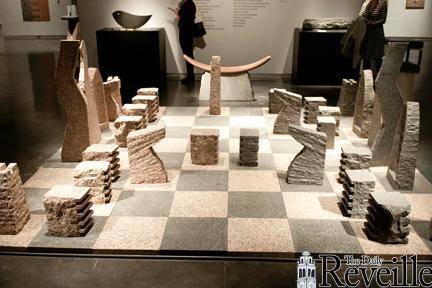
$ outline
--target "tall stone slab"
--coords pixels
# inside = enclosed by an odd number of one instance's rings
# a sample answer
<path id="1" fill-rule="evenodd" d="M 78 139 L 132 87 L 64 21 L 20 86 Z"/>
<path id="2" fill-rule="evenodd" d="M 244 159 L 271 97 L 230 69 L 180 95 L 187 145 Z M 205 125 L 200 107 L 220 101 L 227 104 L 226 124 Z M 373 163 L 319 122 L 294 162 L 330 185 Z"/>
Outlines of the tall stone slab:
<path id="1" fill-rule="evenodd" d="M 275 134 L 289 134 L 289 125 L 300 125 L 301 119 L 302 96 L 298 94 L 292 93 L 282 89 L 274 89 L 274 94 L 283 102 L 284 106 L 278 115 L 275 121 L 273 132 Z"/>
<path id="2" fill-rule="evenodd" d="M 221 113 L 221 57 L 219 56 L 213 56 L 211 62 L 211 68 L 210 91 L 210 115 L 220 115 Z"/>
<path id="3" fill-rule="evenodd" d="M 412 190 L 414 185 L 415 174 L 417 154 L 419 138 L 420 112 L 419 102 L 407 102 L 406 106 L 399 122 L 394 140 L 392 149 L 390 163 L 387 172 L 387 178 L 394 188 L 400 190 Z"/>
<path id="4" fill-rule="evenodd" d="M 120 89 L 121 87 L 121 83 L 120 79 L 116 76 L 109 76 L 106 82 L 104 82 L 104 90 L 108 116 L 110 122 L 115 121 L 121 114 L 122 101 Z"/>
<path id="5" fill-rule="evenodd" d="M 0 163 L 0 235 L 15 235 L 19 233 L 30 218 L 30 212 L 26 202 L 25 192 L 22 187 L 22 183 L 17 164 L 13 163 L 7 166 L 3 163 Z"/>
<path id="6" fill-rule="evenodd" d="M 336 120 L 334 116 L 318 116 L 317 119 L 317 131 L 325 133 L 327 136 L 327 149 L 334 149 L 335 140 L 336 132 Z"/>
<path id="7" fill-rule="evenodd" d="M 130 180 L 132 184 L 153 183 L 166 183 L 168 180 L 167 171 L 163 163 L 154 150 L 153 146 L 163 139 L 166 133 L 164 125 L 155 125 L 147 128 L 131 132 L 127 137 L 127 142 L 130 172 Z"/>
<path id="8" fill-rule="evenodd" d="M 108 115 L 104 89 L 102 76 L 97 68 L 89 68 L 88 70 L 90 86 L 89 84 L 89 90 L 86 94 L 93 98 L 96 104 L 99 123 L 102 132 L 108 128 L 109 124 L 109 120 Z"/>
<path id="9" fill-rule="evenodd" d="M 362 138 L 367 138 L 371 125 L 372 121 L 375 97 L 374 84 L 373 75 L 372 70 L 364 70 L 362 72 L 357 91 L 355 109 L 354 113 L 353 128 L 353 132 Z"/>
<path id="10" fill-rule="evenodd" d="M 305 184 L 322 185 L 324 177 L 324 168 L 325 162 L 327 137 L 325 133 L 320 132 L 294 125 L 290 125 L 289 128 L 291 136 L 297 141 L 305 147 L 295 156 L 288 169 L 286 181 L 290 184 Z"/>
<path id="11" fill-rule="evenodd" d="M 62 148 L 61 157 L 63 162 L 78 162 L 82 160 L 82 153 L 86 148 L 92 144 L 98 143 L 101 139 L 99 124 L 96 111 L 92 116 L 92 111 L 96 109 L 90 109 L 89 102 L 83 92 L 79 87 L 75 77 L 75 73 L 77 65 L 77 61 L 80 57 L 80 48 L 81 42 L 74 40 L 61 40 L 59 57 L 57 65 L 55 81 L 56 81 L 56 91 L 65 111 L 67 119 L 66 130 Z"/>
<path id="12" fill-rule="evenodd" d="M 382 123 L 372 147 L 372 166 L 387 166 L 390 162 L 390 156 L 396 131 L 404 106 L 404 99 L 401 94 L 398 85 L 398 78 L 405 53 L 409 43 L 399 42 L 397 43 L 390 43 L 388 47 L 386 56 L 376 80 L 376 93 L 380 103 L 382 118 Z"/>
<path id="13" fill-rule="evenodd" d="M 343 79 L 340 93 L 337 106 L 340 107 L 342 117 L 343 116 L 353 116 L 354 114 L 358 85 L 357 81 L 356 81 L 352 79 Z"/>

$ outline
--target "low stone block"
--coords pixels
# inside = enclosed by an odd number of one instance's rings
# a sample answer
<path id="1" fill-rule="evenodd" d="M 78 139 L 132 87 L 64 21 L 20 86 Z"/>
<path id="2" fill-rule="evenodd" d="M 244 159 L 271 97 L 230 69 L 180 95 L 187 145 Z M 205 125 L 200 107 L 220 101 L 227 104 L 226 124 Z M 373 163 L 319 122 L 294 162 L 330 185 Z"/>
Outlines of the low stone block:
<path id="1" fill-rule="evenodd" d="M 339 129 L 341 116 L 340 108 L 339 107 L 329 106 L 319 106 L 318 108 L 320 117 L 321 116 L 332 116 L 335 118 L 336 122 L 336 128 L 335 133 L 338 137 L 339 133 Z"/>
<path id="2" fill-rule="evenodd" d="M 218 162 L 218 149 L 219 129 L 193 129 L 191 133 L 190 139 L 191 143 L 191 154 L 192 164 L 199 165 L 216 165 Z"/>
<path id="3" fill-rule="evenodd" d="M 326 106 L 327 104 L 327 100 L 323 97 L 304 97 L 304 122 L 308 124 L 316 124 L 317 122 L 317 117 L 319 114 L 318 106 Z"/>

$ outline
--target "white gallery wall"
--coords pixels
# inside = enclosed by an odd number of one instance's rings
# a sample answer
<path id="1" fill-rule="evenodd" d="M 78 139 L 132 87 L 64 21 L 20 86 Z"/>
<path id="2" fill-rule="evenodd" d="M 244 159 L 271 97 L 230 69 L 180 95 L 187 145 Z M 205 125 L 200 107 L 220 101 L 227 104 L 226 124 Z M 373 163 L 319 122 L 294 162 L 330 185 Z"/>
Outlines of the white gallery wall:
<path id="1" fill-rule="evenodd" d="M 66 15 L 67 0 L 49 0 L 50 20 L 49 22 L 24 22 L 22 12 L 20 0 L 0 0 L 0 16 L 2 27 L 2 32 L 4 36 L 50 36 L 67 35 L 67 22 L 61 19 L 62 16 Z"/>

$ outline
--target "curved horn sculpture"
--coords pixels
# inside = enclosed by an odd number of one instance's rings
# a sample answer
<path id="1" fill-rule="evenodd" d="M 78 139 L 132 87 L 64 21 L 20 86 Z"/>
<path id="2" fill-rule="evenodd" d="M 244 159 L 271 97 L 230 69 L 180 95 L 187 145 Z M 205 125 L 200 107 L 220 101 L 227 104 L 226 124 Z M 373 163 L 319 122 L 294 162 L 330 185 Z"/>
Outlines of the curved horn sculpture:
<path id="1" fill-rule="evenodd" d="M 255 62 L 248 64 L 240 66 L 236 66 L 226 67 L 222 66 L 221 69 L 221 74 L 234 74 L 245 73 L 258 68 L 267 63 L 271 58 L 271 56 L 267 56 Z M 210 73 L 211 69 L 210 65 L 205 64 L 193 59 L 186 55 L 183 55 L 184 59 L 189 63 L 200 69 Z"/>

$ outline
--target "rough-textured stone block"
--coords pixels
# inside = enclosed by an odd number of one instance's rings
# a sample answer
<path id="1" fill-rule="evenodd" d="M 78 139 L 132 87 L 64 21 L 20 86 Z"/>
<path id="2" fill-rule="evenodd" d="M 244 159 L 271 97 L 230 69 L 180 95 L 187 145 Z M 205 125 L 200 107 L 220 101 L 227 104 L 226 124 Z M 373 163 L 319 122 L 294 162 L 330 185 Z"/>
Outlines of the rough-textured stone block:
<path id="1" fill-rule="evenodd" d="M 317 122 L 317 117 L 319 114 L 318 106 L 326 106 L 327 104 L 327 100 L 323 97 L 304 97 L 304 122 L 308 124 L 316 124 Z"/>
<path id="2" fill-rule="evenodd" d="M 289 125 L 300 125 L 301 119 L 302 96 L 294 93 L 289 92 L 285 90 L 279 89 L 274 89 L 274 94 L 281 99 L 284 104 L 284 106 L 278 115 L 275 121 L 273 132 L 275 134 L 289 134 Z"/>
<path id="3" fill-rule="evenodd" d="M 372 146 L 372 165 L 377 166 L 387 166 L 390 162 L 390 156 L 399 120 L 403 111 L 404 104 L 404 100 L 401 94 L 398 84 L 398 79 L 401 67 L 408 44 L 403 42 L 394 42 L 389 44 L 386 52 L 386 56 L 376 80 L 376 96 L 380 103 L 382 117 L 382 121 L 380 128 Z"/>
<path id="4" fill-rule="evenodd" d="M 343 116 L 353 116 L 354 114 L 356 100 L 356 96 L 358 87 L 357 81 L 356 81 L 352 79 L 343 79 L 342 81 L 342 85 L 339 97 L 337 106 L 340 107 L 342 117 Z"/>
<path id="5" fill-rule="evenodd" d="M 155 96 L 159 96 L 159 89 L 155 87 L 150 87 L 146 88 L 140 88 L 137 92 L 138 95 Z"/>
<path id="6" fill-rule="evenodd" d="M 336 132 L 336 120 L 334 116 L 318 116 L 317 119 L 317 131 L 325 133 L 327 136 L 327 146 L 326 144 L 327 149 L 334 149 L 335 138 Z"/>
<path id="7" fill-rule="evenodd" d="M 365 231 L 370 239 L 386 244 L 408 244 L 408 237 L 410 229 L 409 225 L 410 223 L 408 216 L 411 211 L 410 203 L 398 192 L 375 192 L 370 194 L 371 196 L 369 202 L 368 213 L 366 216 L 367 221 L 365 224 Z"/>
<path id="8" fill-rule="evenodd" d="M 340 176 L 342 176 L 345 170 L 354 170 L 369 169 L 371 166 L 371 159 L 372 155 L 370 149 L 363 147 L 343 146 L 341 149 L 342 151 L 341 155 Z"/>
<path id="9" fill-rule="evenodd" d="M 55 83 L 56 81 L 56 92 L 64 108 L 67 119 L 66 129 L 62 148 L 61 157 L 63 162 L 78 162 L 82 160 L 82 153 L 89 145 L 98 143 L 101 139 L 98 116 L 97 115 L 96 105 L 93 100 L 85 96 L 82 89 L 78 86 L 75 77 L 75 72 L 77 65 L 77 61 L 83 57 L 83 71 L 82 75 L 84 83 L 83 88 L 89 83 L 88 79 L 87 64 L 84 51 L 82 54 L 83 45 L 81 41 L 70 40 L 72 41 L 63 40 L 61 41 L 59 57 L 57 65 Z"/>
<path id="10" fill-rule="evenodd" d="M 221 60 L 220 56 L 213 56 L 211 62 L 211 68 L 210 91 L 210 115 L 220 115 L 221 113 Z"/>
<path id="11" fill-rule="evenodd" d="M 90 95 L 91 98 L 93 98 L 96 104 L 99 123 L 101 131 L 108 129 L 109 125 L 109 121 L 106 102 L 104 89 L 102 76 L 97 68 L 88 68 L 89 78 L 90 85 L 89 86 L 90 90 L 86 91 L 86 95 Z"/>
<path id="12" fill-rule="evenodd" d="M 130 180 L 132 184 L 151 183 L 164 183 L 168 181 L 167 171 L 166 170 L 163 163 L 152 147 L 165 137 L 165 125 L 158 125 L 156 126 L 150 126 L 147 128 L 132 132 L 128 135 L 127 140 L 128 153 L 130 170 Z"/>
<path id="13" fill-rule="evenodd" d="M 336 122 L 335 134 L 338 136 L 339 134 L 339 130 L 341 114 L 340 109 L 339 107 L 329 106 L 318 106 L 319 115 L 322 116 L 332 116 L 335 118 Z"/>
<path id="14" fill-rule="evenodd" d="M 0 235 L 15 235 L 19 233 L 30 218 L 30 212 L 26 203 L 25 193 L 22 187 L 22 183 L 17 164 L 12 163 L 7 166 L 3 163 L 0 163 Z"/>
<path id="15" fill-rule="evenodd" d="M 157 118 L 157 117 L 159 110 L 159 96 L 153 95 L 138 95 L 132 98 L 132 102 L 135 104 L 143 104 L 147 105 L 148 118 L 148 122 L 154 122 Z"/>
<path id="16" fill-rule="evenodd" d="M 219 129 L 193 129 L 190 136 L 191 154 L 192 164 L 201 165 L 214 165 L 218 163 L 218 149 Z"/>
<path id="17" fill-rule="evenodd" d="M 111 177 L 110 162 L 106 161 L 83 161 L 75 167 L 74 172 L 74 182 L 75 186 L 80 187 L 90 187 L 91 201 L 96 204 L 103 204 L 108 203 L 111 199 Z"/>
<path id="18" fill-rule="evenodd" d="M 347 170 L 342 173 L 342 182 L 344 187 L 342 201 L 341 200 L 342 208 L 347 216 L 355 218 L 364 218 L 367 211 L 370 195 L 373 191 L 375 187 L 375 183 L 376 179 L 368 170 Z"/>
<path id="19" fill-rule="evenodd" d="M 84 237 L 94 224 L 94 221 L 92 217 L 93 211 L 91 208 L 92 205 L 90 193 L 90 188 L 86 187 L 54 186 L 51 190 L 44 195 L 43 199 L 47 220 L 48 235 L 60 237 Z"/>
<path id="20" fill-rule="evenodd" d="M 239 157 L 238 164 L 242 166 L 258 166 L 259 139 L 260 134 L 259 129 L 249 129 L 242 128 L 240 131 L 240 142 Z"/>
<path id="21" fill-rule="evenodd" d="M 375 96 L 374 85 L 374 81 L 373 77 L 372 70 L 364 70 L 362 72 L 357 91 L 355 108 L 353 124 L 353 132 L 357 134 L 360 138 L 367 138 L 371 125 L 373 116 Z"/>
<path id="22" fill-rule="evenodd" d="M 129 116 L 142 116 L 143 118 L 144 129 L 147 125 L 148 121 L 148 106 L 145 104 L 124 104 L 122 107 L 121 111 L 122 115 Z"/>
<path id="23" fill-rule="evenodd" d="M 107 108 L 107 110 L 109 121 L 115 121 L 121 114 L 122 101 L 120 89 L 121 87 L 121 83 L 120 79 L 116 76 L 115 77 L 109 76 L 107 81 L 103 83 L 104 87 L 104 91 Z"/>
<path id="24" fill-rule="evenodd" d="M 119 178 L 120 174 L 120 167 L 119 150 L 118 152 L 119 146 L 115 144 L 93 144 L 86 149 L 83 153 L 83 161 L 108 161 L 110 164 L 110 174 L 111 182 L 115 182 Z"/>
<path id="25" fill-rule="evenodd" d="M 291 163 L 288 169 L 287 178 L 287 183 L 292 184 L 307 184 L 322 185 L 324 176 L 324 170 L 326 150 L 326 134 L 298 126 L 290 125 L 290 133 L 294 138 L 297 141 L 305 147 L 296 156 Z"/>
<path id="26" fill-rule="evenodd" d="M 142 116 L 125 116 L 123 115 L 116 119 L 114 123 L 114 127 L 116 128 L 114 135 L 115 135 L 116 143 L 121 147 L 126 147 L 127 145 L 127 137 L 130 132 L 133 131 L 145 128 L 145 127 Z"/>
<path id="27" fill-rule="evenodd" d="M 415 102 L 407 102 L 405 109 L 399 122 L 399 125 L 395 135 L 391 156 L 391 160 L 387 172 L 387 178 L 395 189 L 408 190 L 412 190 L 414 185 L 417 153 L 419 139 L 420 113 L 419 103 Z"/>

